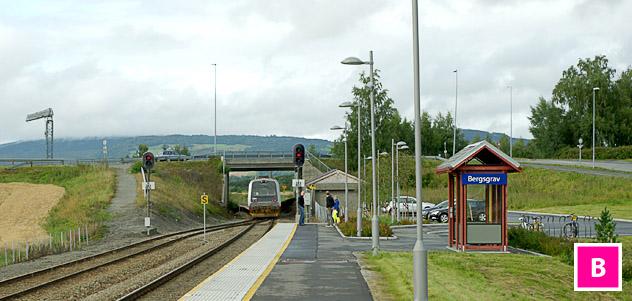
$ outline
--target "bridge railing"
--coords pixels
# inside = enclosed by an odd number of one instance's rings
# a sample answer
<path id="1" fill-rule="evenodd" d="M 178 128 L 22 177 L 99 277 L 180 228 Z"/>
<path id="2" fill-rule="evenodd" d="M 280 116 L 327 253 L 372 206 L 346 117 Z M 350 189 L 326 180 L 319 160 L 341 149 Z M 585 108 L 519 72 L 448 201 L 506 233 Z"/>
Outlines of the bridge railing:
<path id="1" fill-rule="evenodd" d="M 325 173 L 331 170 L 332 169 L 323 162 L 315 155 L 308 151 L 306 151 L 307 155 L 307 158 L 313 166 L 321 172 Z"/>
<path id="2" fill-rule="evenodd" d="M 233 152 L 219 153 L 216 155 L 211 154 L 197 155 L 190 157 L 195 160 L 206 159 L 215 156 L 223 156 L 228 159 L 239 159 L 243 158 L 247 159 L 252 158 L 292 158 L 293 154 L 289 152 L 269 151 L 260 151 L 256 152 Z"/>

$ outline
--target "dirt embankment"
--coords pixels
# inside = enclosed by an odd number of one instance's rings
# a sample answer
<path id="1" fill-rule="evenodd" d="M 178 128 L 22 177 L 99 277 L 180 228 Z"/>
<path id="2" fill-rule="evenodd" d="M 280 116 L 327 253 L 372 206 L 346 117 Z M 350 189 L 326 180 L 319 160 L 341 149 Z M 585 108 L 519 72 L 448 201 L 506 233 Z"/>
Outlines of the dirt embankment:
<path id="1" fill-rule="evenodd" d="M 8 243 L 12 241 L 18 241 L 42 239 L 47 237 L 47 233 L 41 226 L 42 221 L 47 217 L 50 209 L 52 209 L 63 196 L 65 192 L 64 188 L 58 186 L 47 184 L 9 183 L 0 183 L 0 244 Z"/>

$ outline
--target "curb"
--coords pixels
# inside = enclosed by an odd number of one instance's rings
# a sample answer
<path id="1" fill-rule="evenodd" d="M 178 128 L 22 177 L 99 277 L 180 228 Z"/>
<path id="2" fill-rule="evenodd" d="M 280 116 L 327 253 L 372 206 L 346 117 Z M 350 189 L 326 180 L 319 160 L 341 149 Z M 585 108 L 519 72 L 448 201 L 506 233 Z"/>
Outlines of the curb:
<path id="1" fill-rule="evenodd" d="M 339 227 L 335 224 L 334 223 L 334 227 L 337 231 L 340 236 L 345 239 L 358 240 L 372 240 L 372 237 L 360 237 L 346 236 L 340 231 Z M 388 237 L 379 237 L 380 240 L 394 240 L 399 238 L 395 235 Z"/>
<path id="2" fill-rule="evenodd" d="M 410 225 L 400 225 L 390 226 L 391 229 L 411 228 L 416 228 L 416 224 L 412 224 Z M 423 227 L 435 227 L 446 226 L 449 224 L 445 223 L 446 224 L 440 223 L 436 223 L 438 224 L 423 224 Z"/>
<path id="3" fill-rule="evenodd" d="M 551 258 L 552 256 L 540 253 L 533 251 L 523 249 L 514 247 L 508 246 L 508 248 L 513 249 L 530 254 L 536 256 L 543 257 L 547 257 Z"/>
<path id="4" fill-rule="evenodd" d="M 514 213 L 522 214 L 539 215 L 545 215 L 561 217 L 566 217 L 570 215 L 568 214 L 562 214 L 548 213 L 540 212 L 520 211 L 509 211 L 507 212 Z M 619 219 L 615 218 L 614 221 L 632 223 L 632 220 L 624 219 Z M 578 214 L 578 218 L 591 218 L 596 219 L 598 218 L 587 216 L 579 216 Z"/>

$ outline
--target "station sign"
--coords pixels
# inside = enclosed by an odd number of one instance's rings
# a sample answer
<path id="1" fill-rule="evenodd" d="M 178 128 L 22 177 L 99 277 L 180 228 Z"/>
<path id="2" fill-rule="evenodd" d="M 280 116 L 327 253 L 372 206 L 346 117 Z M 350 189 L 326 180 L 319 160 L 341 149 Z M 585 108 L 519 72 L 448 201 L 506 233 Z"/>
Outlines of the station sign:
<path id="1" fill-rule="evenodd" d="M 293 179 L 292 182 L 292 187 L 305 187 L 305 180 L 303 179 Z"/>
<path id="2" fill-rule="evenodd" d="M 462 184 L 465 185 L 507 185 L 507 173 L 466 173 L 462 175 Z"/>

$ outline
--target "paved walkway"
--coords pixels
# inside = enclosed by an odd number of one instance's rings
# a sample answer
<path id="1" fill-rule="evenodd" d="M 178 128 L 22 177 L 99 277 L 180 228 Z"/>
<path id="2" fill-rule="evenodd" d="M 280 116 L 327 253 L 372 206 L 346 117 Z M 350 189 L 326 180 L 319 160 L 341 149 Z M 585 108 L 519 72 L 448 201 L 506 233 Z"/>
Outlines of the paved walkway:
<path id="1" fill-rule="evenodd" d="M 107 224 L 109 231 L 108 238 L 118 238 L 137 237 L 144 229 L 144 220 L 142 210 L 136 207 L 135 203 L 136 197 L 136 180 L 133 174 L 130 174 L 128 170 L 130 166 L 129 164 L 112 166 L 116 170 L 117 186 L 115 195 L 111 202 L 108 212 L 112 215 L 112 220 Z"/>
<path id="2" fill-rule="evenodd" d="M 268 300 L 272 301 L 293 300 L 372 300 L 368 287 L 361 273 L 355 257 L 351 252 L 360 251 L 367 251 L 371 249 L 371 240 L 343 239 L 334 228 L 329 228 L 322 225 L 309 224 L 298 228 L 292 241 L 273 270 L 254 295 L 253 300 Z M 395 251 L 411 251 L 416 239 L 416 228 L 396 228 L 395 233 L 400 239 L 379 242 L 382 250 Z M 428 249 L 441 250 L 446 250 L 447 240 L 447 227 L 442 225 L 424 227 L 424 241 Z"/>
<path id="3" fill-rule="evenodd" d="M 269 300 L 273 301 L 290 300 L 372 300 L 368 287 L 361 273 L 360 268 L 349 247 L 342 244 L 342 240 L 333 228 L 327 228 L 321 225 L 310 224 L 298 228 L 292 242 L 270 274 L 255 294 L 253 300 Z"/>

